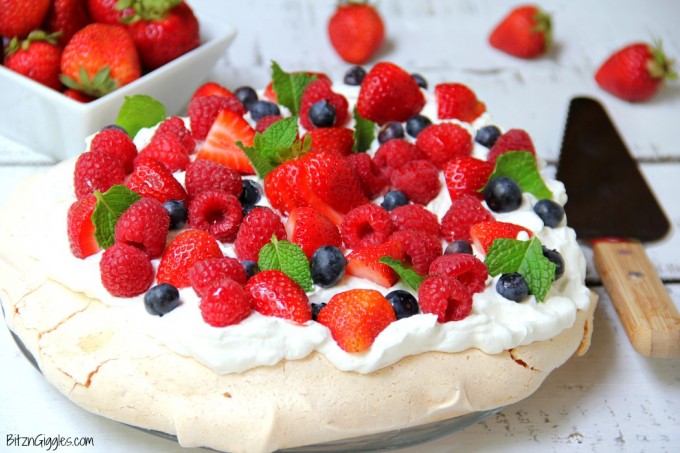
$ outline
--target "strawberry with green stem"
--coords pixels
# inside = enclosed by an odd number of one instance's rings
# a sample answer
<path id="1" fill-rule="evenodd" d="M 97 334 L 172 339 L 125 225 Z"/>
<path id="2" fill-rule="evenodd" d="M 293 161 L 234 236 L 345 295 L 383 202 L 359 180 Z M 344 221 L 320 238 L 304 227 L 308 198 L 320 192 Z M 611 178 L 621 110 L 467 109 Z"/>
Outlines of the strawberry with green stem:
<path id="1" fill-rule="evenodd" d="M 7 68 L 19 73 L 55 90 L 60 90 L 62 85 L 59 79 L 61 54 L 61 49 L 58 45 L 59 33 L 49 34 L 40 30 L 35 30 L 30 33 L 26 39 L 20 41 L 16 36 L 11 40 L 5 50 L 5 60 L 4 64 Z"/>
<path id="2" fill-rule="evenodd" d="M 550 15 L 535 5 L 525 5 L 512 9 L 493 30 L 489 37 L 489 42 L 491 46 L 508 54 L 519 58 L 530 59 L 536 58 L 548 52 L 552 44 L 552 20 Z"/>

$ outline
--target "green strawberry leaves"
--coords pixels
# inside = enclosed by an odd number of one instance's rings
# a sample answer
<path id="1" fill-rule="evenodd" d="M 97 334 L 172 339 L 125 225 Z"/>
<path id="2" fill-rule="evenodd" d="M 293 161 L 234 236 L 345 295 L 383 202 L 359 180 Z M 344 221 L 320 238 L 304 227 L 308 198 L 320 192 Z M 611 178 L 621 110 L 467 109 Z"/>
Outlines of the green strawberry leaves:
<path id="1" fill-rule="evenodd" d="M 543 180 L 538 170 L 534 155 L 526 151 L 509 151 L 498 156 L 494 170 L 487 181 L 503 176 L 513 179 L 520 187 L 522 191 L 532 193 L 537 199 L 552 198 L 552 193 Z M 480 191 L 484 191 L 483 187 Z"/>
<path id="2" fill-rule="evenodd" d="M 413 289 L 417 291 L 420 285 L 426 278 L 417 273 L 413 270 L 405 267 L 400 261 L 392 258 L 388 256 L 385 256 L 380 258 L 379 262 L 385 264 L 393 269 L 400 277 L 403 281 Z"/>
<path id="3" fill-rule="evenodd" d="M 95 238 L 100 247 L 107 248 L 114 244 L 115 227 L 119 217 L 135 202 L 141 198 L 141 196 L 122 185 L 115 185 L 105 192 L 95 191 L 94 194 L 97 200 L 92 216 L 92 221 L 95 228 Z"/>
<path id="4" fill-rule="evenodd" d="M 299 114 L 302 96 L 307 86 L 317 77 L 302 72 L 290 73 L 283 71 L 276 61 L 272 61 L 271 65 L 272 73 L 272 86 L 277 98 L 278 103 L 288 108 L 294 116 Z"/>
<path id="5" fill-rule="evenodd" d="M 152 127 L 165 119 L 167 115 L 165 107 L 162 103 L 151 97 L 146 95 L 134 95 L 132 96 L 126 96 L 115 123 L 126 131 L 130 137 L 135 137 L 138 132 L 143 128 Z"/>
<path id="6" fill-rule="evenodd" d="M 286 240 L 279 240 L 273 235 L 271 241 L 260 250 L 258 258 L 258 265 L 261 270 L 280 270 L 300 285 L 306 293 L 313 290 L 313 281 L 311 277 L 310 266 L 306 256 L 299 245 L 290 242 Z"/>

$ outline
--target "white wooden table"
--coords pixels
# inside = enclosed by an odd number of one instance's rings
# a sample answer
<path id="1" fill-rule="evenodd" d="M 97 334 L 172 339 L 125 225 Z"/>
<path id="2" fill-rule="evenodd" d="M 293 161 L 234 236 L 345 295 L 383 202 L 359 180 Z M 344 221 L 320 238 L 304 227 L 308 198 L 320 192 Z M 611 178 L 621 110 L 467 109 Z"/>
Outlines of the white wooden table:
<path id="1" fill-rule="evenodd" d="M 666 238 L 648 246 L 648 252 L 676 304 L 680 307 L 680 204 L 677 193 L 680 188 L 680 149 L 677 131 L 680 124 L 680 83 L 668 86 L 653 101 L 635 106 L 614 98 L 599 90 L 592 77 L 596 68 L 612 50 L 634 41 L 662 38 L 668 54 L 680 60 L 680 4 L 673 0 L 637 1 L 542 1 L 542 6 L 553 14 L 557 49 L 553 57 L 529 62 L 502 55 L 485 44 L 488 31 L 515 2 L 482 0 L 384 0 L 377 4 L 387 23 L 388 43 L 379 58 L 396 62 L 411 71 L 426 75 L 432 86 L 439 81 L 460 81 L 472 87 L 504 127 L 522 127 L 530 132 L 541 155 L 553 164 L 557 159 L 569 99 L 576 94 L 599 97 L 609 111 L 671 220 L 673 230 Z M 680 360 L 647 359 L 634 352 L 590 262 L 587 281 L 602 296 L 596 314 L 592 347 L 586 356 L 573 359 L 553 373 L 534 395 L 461 432 L 402 452 L 500 451 L 524 452 L 531 448 L 557 452 L 578 451 L 651 452 L 680 451 Z M 209 77 L 233 88 L 246 84 L 261 88 L 269 79 L 269 61 L 276 60 L 285 70 L 310 69 L 324 71 L 338 79 L 348 67 L 332 52 L 324 27 L 334 5 L 334 0 L 253 0 L 246 2 L 211 0 L 189 0 L 197 12 L 236 26 L 239 31 L 234 43 Z M 6 329 L 0 329 L 0 451 L 46 451 L 42 448 L 8 447 L 8 436 L 92 436 L 95 446 L 61 448 L 65 451 L 110 452 L 167 452 L 186 451 L 176 444 L 85 412 L 54 390 L 20 354 Z M 19 179 L 47 169 L 54 161 L 0 136 L 0 205 Z"/>

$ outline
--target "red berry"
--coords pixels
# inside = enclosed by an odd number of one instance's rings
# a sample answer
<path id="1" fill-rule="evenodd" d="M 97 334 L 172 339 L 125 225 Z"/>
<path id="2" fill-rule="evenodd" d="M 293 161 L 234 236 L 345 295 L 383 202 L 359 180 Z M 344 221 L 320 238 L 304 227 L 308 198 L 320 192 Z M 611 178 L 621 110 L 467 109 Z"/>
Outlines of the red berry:
<path id="1" fill-rule="evenodd" d="M 535 58 L 544 54 L 551 47 L 551 16 L 534 5 L 523 5 L 510 11 L 492 31 L 489 37 L 489 42 L 492 47 L 514 56 L 527 59 Z"/>
<path id="2" fill-rule="evenodd" d="M 340 226 L 340 232 L 344 242 L 347 247 L 352 249 L 364 247 L 370 245 L 376 245 L 384 243 L 389 238 L 393 231 L 394 227 L 389 213 L 383 208 L 375 204 L 368 203 L 351 210 L 344 218 Z"/>
<path id="3" fill-rule="evenodd" d="M 393 170 L 399 168 L 410 161 L 426 159 L 425 154 L 414 144 L 404 139 L 393 139 L 384 143 L 377 149 L 374 160 L 377 166 L 385 168 L 388 174 Z"/>
<path id="4" fill-rule="evenodd" d="M 134 246 L 145 252 L 151 259 L 160 257 L 165 247 L 170 220 L 168 213 L 160 202 L 152 198 L 143 198 L 134 203 L 119 217 L 115 227 L 115 242 L 119 242 Z"/>
<path id="5" fill-rule="evenodd" d="M 472 296 L 462 283 L 454 279 L 449 279 L 439 276 L 430 276 L 425 279 L 419 287 L 418 292 L 419 305 L 422 312 L 436 315 L 438 322 L 442 323 L 464 319 L 470 313 L 472 306 Z"/>
<path id="6" fill-rule="evenodd" d="M 487 110 L 484 103 L 478 100 L 475 93 L 471 89 L 464 85 L 459 83 L 443 83 L 435 86 L 435 94 L 439 119 L 457 119 L 461 121 L 471 123 L 483 113 Z"/>
<path id="7" fill-rule="evenodd" d="M 191 154 L 195 152 L 196 142 L 190 130 L 186 126 L 184 120 L 178 117 L 174 116 L 168 118 L 161 122 L 154 135 L 159 135 L 168 134 L 177 138 L 182 144 L 187 154 Z"/>
<path id="8" fill-rule="evenodd" d="M 429 275 L 437 275 L 458 280 L 466 287 L 470 294 L 473 294 L 481 291 L 485 288 L 488 275 L 488 271 L 486 265 L 473 255 L 460 253 L 456 254 L 449 254 L 443 255 L 437 258 L 430 264 Z"/>
<path id="9" fill-rule="evenodd" d="M 352 153 L 345 158 L 351 168 L 354 174 L 359 181 L 365 194 L 370 200 L 384 194 L 387 190 L 389 185 L 389 178 L 386 172 L 382 171 L 375 163 L 367 153 Z"/>
<path id="10" fill-rule="evenodd" d="M 345 127 L 326 127 L 322 128 L 316 128 L 308 130 L 303 138 L 310 137 L 311 141 L 309 152 L 318 151 L 326 151 L 335 152 L 343 156 L 348 156 L 352 155 L 355 142 L 353 130 Z"/>
<path id="11" fill-rule="evenodd" d="M 168 283 L 178 288 L 190 287 L 188 274 L 192 267 L 197 263 L 210 258 L 219 258 L 223 256 L 222 252 L 216 239 L 207 231 L 195 230 L 186 230 L 177 235 L 170 243 L 167 247 L 160 261 L 157 272 L 156 278 L 159 283 Z"/>
<path id="12" fill-rule="evenodd" d="M 406 256 L 410 261 L 413 269 L 420 275 L 427 275 L 430 264 L 433 260 L 442 255 L 443 247 L 440 237 L 418 230 L 401 230 L 393 233 L 389 239 L 396 240 L 402 244 Z"/>
<path id="13" fill-rule="evenodd" d="M 144 293 L 152 284 L 154 277 L 152 264 L 146 253 L 138 248 L 124 243 L 116 243 L 104 251 L 100 263 L 100 271 L 102 284 L 111 295 L 118 297 L 132 297 Z"/>
<path id="14" fill-rule="evenodd" d="M 257 207 L 244 217 L 240 228 L 239 229 L 234 243 L 236 256 L 242 261 L 248 260 L 257 262 L 260 250 L 265 244 L 269 243 L 274 234 L 278 240 L 286 239 L 286 234 L 284 225 L 278 215 L 270 209 L 262 207 Z"/>
<path id="15" fill-rule="evenodd" d="M 70 249 L 73 255 L 78 258 L 83 258 L 97 253 L 100 249 L 94 235 L 94 227 L 91 217 L 95 207 L 97 200 L 94 195 L 90 195 L 75 201 L 69 208 L 67 216 L 67 232 Z"/>
<path id="16" fill-rule="evenodd" d="M 145 160 L 149 158 L 153 159 L 161 163 L 172 173 L 185 170 L 190 160 L 184 145 L 177 136 L 169 134 L 155 134 L 149 144 L 140 151 L 137 159 Z"/>
<path id="17" fill-rule="evenodd" d="M 438 237 L 441 235 L 439 222 L 436 215 L 421 205 L 417 204 L 407 204 L 409 205 L 400 206 L 394 209 L 390 212 L 394 226 L 397 231 L 413 229 L 414 230 L 419 230 Z"/>
<path id="18" fill-rule="evenodd" d="M 356 64 L 365 64 L 376 54 L 384 41 L 385 35 L 385 29 L 383 21 L 379 13 L 372 5 L 355 3 L 339 5 L 329 19 L 327 30 L 331 44 L 341 58 L 346 62 Z"/>
<path id="19" fill-rule="evenodd" d="M 487 182 L 494 168 L 493 163 L 485 161 L 469 156 L 457 156 L 450 160 L 443 169 L 445 181 L 451 200 L 453 201 L 465 194 L 474 196 L 481 200 L 484 196 L 479 192 Z"/>
<path id="20" fill-rule="evenodd" d="M 248 281 L 245 288 L 253 308 L 260 313 L 266 316 L 273 316 L 285 319 L 297 323 L 302 324 L 312 319 L 311 306 L 307 296 L 301 286 L 281 271 L 275 270 L 265 270 L 254 275 Z"/>
<path id="21" fill-rule="evenodd" d="M 255 131 L 259 133 L 264 133 L 268 128 L 270 126 L 274 123 L 284 118 L 280 115 L 268 115 L 259 119 L 256 124 Z"/>
<path id="22" fill-rule="evenodd" d="M 246 110 L 237 98 L 227 98 L 222 96 L 213 95 L 197 97 L 191 100 L 188 106 L 188 113 L 190 120 L 192 133 L 195 138 L 199 140 L 204 140 L 218 115 L 223 110 L 229 110 L 240 116 L 245 114 Z"/>
<path id="23" fill-rule="evenodd" d="M 368 73 L 362 82 L 357 103 L 358 114 L 364 118 L 382 125 L 390 121 L 404 122 L 413 116 L 419 113 L 425 104 L 425 98 L 414 78 L 400 67 L 392 63 L 386 62 L 379 62 Z"/>
<path id="24" fill-rule="evenodd" d="M 243 210 L 240 202 L 236 197 L 221 190 L 206 190 L 201 192 L 192 199 L 189 205 L 188 212 L 188 224 L 192 227 L 210 232 L 218 241 L 225 242 L 231 242 L 236 238 L 236 234 L 243 218 Z"/>
<path id="25" fill-rule="evenodd" d="M 343 245 L 339 229 L 323 215 L 311 207 L 296 208 L 291 211 L 285 226 L 288 239 L 291 242 L 299 245 L 309 260 L 318 248 L 325 245 L 331 245 L 339 248 Z"/>
<path id="26" fill-rule="evenodd" d="M 284 162 L 264 177 L 264 191 L 272 207 L 282 214 L 287 214 L 297 207 L 302 207 L 307 205 L 298 192 L 298 186 L 297 179 L 300 171 L 297 159 Z"/>
<path id="27" fill-rule="evenodd" d="M 484 221 L 493 220 L 493 216 L 482 204 L 480 200 L 472 195 L 464 194 L 453 201 L 450 207 L 442 219 L 441 226 L 441 230 L 444 237 L 447 241 L 462 240 L 469 242 L 472 240 L 470 233 L 470 227 L 475 224 Z"/>
<path id="28" fill-rule="evenodd" d="M 156 199 L 162 203 L 172 200 L 185 200 L 187 196 L 186 192 L 182 185 L 177 181 L 169 170 L 164 165 L 153 159 L 147 159 L 142 162 L 139 162 L 127 182 L 126 185 L 129 189 L 136 192 L 143 197 L 148 197 Z"/>
<path id="29" fill-rule="evenodd" d="M 227 279 L 218 286 L 214 287 L 202 296 L 199 306 L 203 320 L 208 324 L 214 327 L 225 327 L 237 324 L 249 316 L 252 312 L 252 308 L 250 302 L 244 289 L 240 284 L 232 280 Z"/>
<path id="30" fill-rule="evenodd" d="M 218 113 L 211 126 L 203 144 L 196 155 L 196 160 L 203 159 L 218 162 L 243 174 L 255 174 L 254 170 L 248 158 L 236 143 L 240 142 L 245 146 L 253 146 L 255 131 L 243 117 L 227 108 Z"/>
<path id="31" fill-rule="evenodd" d="M 125 171 L 120 160 L 103 152 L 95 151 L 83 153 L 79 156 L 75 164 L 74 175 L 75 196 L 79 199 L 91 194 L 96 190 L 102 192 L 106 191 L 114 185 L 122 184 L 125 178 Z"/>
<path id="32" fill-rule="evenodd" d="M 500 238 L 517 239 L 518 235 L 523 232 L 532 237 L 533 233 L 529 230 L 521 226 L 512 223 L 493 220 L 486 220 L 470 226 L 470 235 L 474 246 L 482 253 L 486 254 L 488 250 L 496 239 Z"/>
<path id="33" fill-rule="evenodd" d="M 7 40 L 4 55 L 5 55 L 4 66 L 9 69 L 55 90 L 59 90 L 63 87 L 59 77 L 60 72 L 61 48 L 57 43 L 57 38 L 53 35 L 49 35 L 42 31 L 38 30 L 31 32 L 25 40 L 21 40 L 17 37 Z M 2 8 L 7 8 L 3 3 Z"/>
<path id="34" fill-rule="evenodd" d="M 487 155 L 487 161 L 494 163 L 499 155 L 509 151 L 527 151 L 534 155 L 535 155 L 535 149 L 531 137 L 525 130 L 519 129 L 510 129 L 499 137 Z"/>
<path id="35" fill-rule="evenodd" d="M 198 97 L 202 97 L 214 95 L 229 98 L 236 98 L 235 94 L 225 87 L 218 83 L 213 81 L 209 81 L 204 83 L 195 90 L 192 96 L 191 100 Z"/>
<path id="36" fill-rule="evenodd" d="M 243 188 L 241 175 L 237 171 L 216 162 L 205 160 L 196 160 L 188 165 L 185 174 L 185 186 L 189 198 L 194 198 L 201 192 L 207 190 L 220 190 L 225 192 L 238 198 L 241 195 Z"/>
<path id="37" fill-rule="evenodd" d="M 393 286 L 400 278 L 393 269 L 385 264 L 379 262 L 380 258 L 387 256 L 397 260 L 403 260 L 405 256 L 403 247 L 399 241 L 389 240 L 384 243 L 377 245 L 371 245 L 355 249 L 347 256 L 348 263 L 346 269 L 346 273 L 353 276 L 367 279 L 386 288 Z"/>
<path id="38" fill-rule="evenodd" d="M 102 130 L 94 136 L 90 145 L 90 151 L 100 151 L 110 155 L 119 159 L 122 163 L 126 174 L 133 172 L 133 164 L 138 152 L 137 147 L 127 133 L 119 129 L 111 127 Z"/>
<path id="39" fill-rule="evenodd" d="M 247 280 L 247 275 L 244 267 L 236 258 L 226 257 L 211 258 L 198 262 L 190 269 L 188 276 L 191 286 L 199 297 L 203 297 L 212 290 L 220 286 L 223 286 L 231 280 L 241 285 L 245 285 Z"/>
<path id="40" fill-rule="evenodd" d="M 312 105 L 318 101 L 325 100 L 329 102 L 335 109 L 336 119 L 334 125 L 336 127 L 344 126 L 349 119 L 349 105 L 345 97 L 332 91 L 332 83 L 327 79 L 320 78 L 308 84 L 303 94 L 301 100 L 299 117 L 301 125 L 307 130 L 316 128 L 309 118 L 309 111 Z"/>
<path id="41" fill-rule="evenodd" d="M 416 146 L 428 157 L 426 158 L 439 168 L 443 168 L 448 161 L 457 156 L 466 156 L 471 154 L 473 147 L 473 142 L 472 137 L 468 131 L 460 125 L 453 123 L 441 123 L 431 125 L 422 130 L 418 135 L 416 141 Z"/>
<path id="42" fill-rule="evenodd" d="M 393 187 L 402 192 L 413 202 L 423 204 L 427 204 L 439 194 L 441 187 L 441 183 L 439 179 L 439 171 L 430 161 L 424 160 L 416 160 L 407 163 L 397 169 L 393 170 L 391 174 L 391 182 Z"/>

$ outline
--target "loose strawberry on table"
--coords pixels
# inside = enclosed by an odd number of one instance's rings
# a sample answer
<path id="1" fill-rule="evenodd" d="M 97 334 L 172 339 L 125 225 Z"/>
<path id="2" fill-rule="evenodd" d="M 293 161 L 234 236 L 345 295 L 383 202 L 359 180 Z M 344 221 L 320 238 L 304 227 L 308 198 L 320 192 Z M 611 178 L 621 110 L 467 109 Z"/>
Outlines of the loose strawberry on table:
<path id="1" fill-rule="evenodd" d="M 435 95 L 437 106 L 438 119 L 456 119 L 471 123 L 487 110 L 484 103 L 478 100 L 476 94 L 468 86 L 458 83 L 442 83 L 435 86 Z"/>
<path id="2" fill-rule="evenodd" d="M 489 36 L 489 42 L 491 46 L 513 56 L 528 59 L 537 58 L 550 50 L 552 42 L 552 20 L 550 15 L 535 5 L 524 5 L 512 9 L 495 27 Z"/>
<path id="3" fill-rule="evenodd" d="M 358 1 L 354 0 L 349 2 L 340 2 L 328 21 L 327 28 L 329 39 L 334 49 L 345 62 L 357 64 L 364 64 L 374 57 L 384 42 L 385 34 L 385 27 L 380 13 L 366 1 Z"/>

